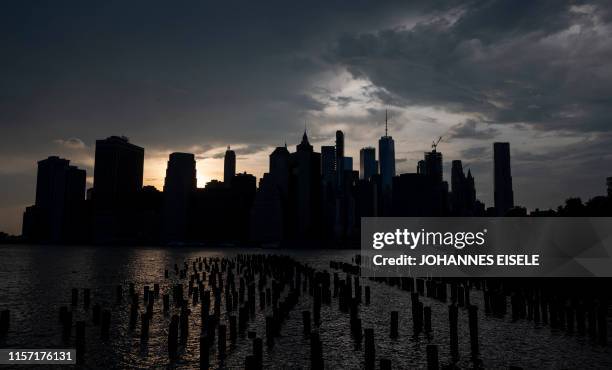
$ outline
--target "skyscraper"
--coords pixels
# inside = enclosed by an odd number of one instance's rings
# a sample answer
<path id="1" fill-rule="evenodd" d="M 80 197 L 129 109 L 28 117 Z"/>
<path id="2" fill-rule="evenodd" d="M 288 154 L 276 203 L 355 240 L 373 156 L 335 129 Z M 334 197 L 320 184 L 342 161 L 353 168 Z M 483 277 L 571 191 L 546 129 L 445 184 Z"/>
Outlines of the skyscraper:
<path id="1" fill-rule="evenodd" d="M 472 175 L 471 170 L 468 169 L 468 173 L 466 179 L 465 186 L 466 202 L 466 206 L 470 212 L 471 216 L 477 215 L 478 210 L 477 209 L 477 202 L 475 184 L 474 178 Z"/>
<path id="2" fill-rule="evenodd" d="M 131 144 L 126 137 L 112 136 L 106 139 L 96 141 L 94 172 L 94 180 L 93 195 L 96 202 L 101 203 L 112 203 L 120 200 L 126 196 L 138 191 L 142 188 L 143 178 L 144 148 Z"/>
<path id="3" fill-rule="evenodd" d="M 404 173 L 393 178 L 392 196 L 393 202 L 391 206 L 390 215 L 397 217 L 425 217 L 442 216 L 446 215 L 442 196 L 445 196 L 442 191 L 442 183 L 436 183 L 433 178 L 421 174 L 409 173 Z"/>
<path id="4" fill-rule="evenodd" d="M 290 168 L 290 154 L 286 145 L 275 148 L 276 149 L 269 155 L 269 172 L 273 186 L 279 189 L 282 198 L 285 199 L 287 196 L 289 184 Z"/>
<path id="5" fill-rule="evenodd" d="M 336 181 L 337 187 L 339 193 L 344 193 L 344 170 L 345 166 L 344 157 L 344 136 L 342 131 L 338 130 L 336 133 L 336 146 L 335 150 L 336 154 L 336 173 L 337 177 Z"/>
<path id="6" fill-rule="evenodd" d="M 250 194 L 250 196 L 254 196 L 255 190 L 256 192 L 257 179 L 254 175 L 244 172 L 236 175 L 235 179 L 236 181 L 232 185 L 232 189 L 237 193 L 246 194 Z"/>
<path id="7" fill-rule="evenodd" d="M 323 235 L 327 238 L 332 238 L 334 227 L 336 219 L 336 202 L 338 193 L 336 185 L 338 177 L 336 171 L 336 150 L 335 146 L 321 146 L 321 161 L 322 189 L 321 195 L 322 201 L 322 229 Z"/>
<path id="8" fill-rule="evenodd" d="M 56 156 L 52 156 L 38 162 L 35 205 L 27 208 L 24 215 L 23 232 L 25 237 L 35 241 L 52 242 L 60 242 L 73 241 L 75 236 L 79 234 L 78 228 L 84 226 L 77 222 L 83 218 L 78 212 L 81 203 L 85 198 L 85 190 L 86 174 L 84 170 L 69 165 L 70 161 Z"/>
<path id="9" fill-rule="evenodd" d="M 164 240 L 169 242 L 172 241 L 185 241 L 188 237 L 188 223 L 190 212 L 190 206 L 193 202 L 193 198 L 197 187 L 195 155 L 188 153 L 172 153 L 169 158 L 166 173 L 163 195 L 164 199 L 163 218 Z"/>
<path id="10" fill-rule="evenodd" d="M 261 179 L 256 194 L 251 211 L 250 233 L 250 237 L 252 241 L 272 243 L 277 243 L 283 240 L 286 236 L 288 224 L 287 201 L 289 182 L 290 160 L 290 154 L 286 146 L 276 147 L 269 157 L 269 173 L 265 173 Z"/>
<path id="11" fill-rule="evenodd" d="M 510 162 L 510 145 L 506 142 L 497 142 L 493 144 L 494 156 L 494 200 L 496 213 L 498 216 L 502 216 L 506 214 L 508 210 L 514 207 L 514 203 L 512 185 L 511 167 Z"/>
<path id="12" fill-rule="evenodd" d="M 317 239 L 320 235 L 321 181 L 321 154 L 313 151 L 313 147 L 309 142 L 306 132 L 304 132 L 301 143 L 297 147 L 296 152 L 291 154 L 290 197 L 290 206 L 292 233 L 296 240 L 303 241 Z"/>
<path id="13" fill-rule="evenodd" d="M 467 206 L 467 194 L 466 190 L 467 186 L 467 180 L 464 173 L 461 160 L 453 160 L 451 170 L 451 203 L 453 215 L 462 216 L 460 215 L 465 215 Z"/>
<path id="14" fill-rule="evenodd" d="M 395 160 L 394 141 L 392 137 L 388 135 L 388 121 L 387 112 L 385 112 L 385 135 L 379 139 L 379 160 L 380 172 L 383 190 L 384 191 L 392 187 L 392 180 L 396 173 Z"/>
<path id="15" fill-rule="evenodd" d="M 352 172 L 353 170 L 353 159 L 352 157 L 344 156 L 343 159 L 344 165 L 343 165 L 345 173 L 346 172 Z"/>
<path id="16" fill-rule="evenodd" d="M 321 170 L 322 180 L 327 184 L 334 183 L 336 179 L 334 179 L 336 171 L 336 151 L 334 146 L 321 146 Z"/>
<path id="17" fill-rule="evenodd" d="M 134 225 L 136 217 L 133 204 L 134 197 L 142 188 L 143 178 L 144 149 L 129 142 L 126 137 L 112 136 L 106 139 L 96 141 L 94 172 L 93 200 L 94 204 L 94 241 L 99 242 L 109 242 L 129 240 L 133 240 L 135 230 Z"/>
<path id="18" fill-rule="evenodd" d="M 242 242 L 246 241 L 249 235 L 249 224 L 256 188 L 256 178 L 252 175 L 245 173 L 240 173 L 233 178 L 230 186 L 221 181 L 207 183 L 204 189 L 196 189 L 194 221 L 197 226 L 192 231 L 196 239 L 206 241 Z M 259 216 L 265 218 L 265 214 Z"/>
<path id="19" fill-rule="evenodd" d="M 360 150 L 360 179 L 365 180 L 370 180 L 373 175 L 377 174 L 377 165 L 376 161 L 375 152 L 376 151 L 374 147 L 367 147 Z"/>
<path id="20" fill-rule="evenodd" d="M 226 186 L 230 186 L 233 178 L 236 173 L 236 156 L 234 151 L 230 149 L 229 145 L 225 153 L 224 162 L 224 182 Z"/>
<path id="21" fill-rule="evenodd" d="M 436 151 L 434 148 L 431 152 L 426 152 L 424 155 L 424 167 L 425 175 L 440 183 L 443 181 L 443 162 L 442 153 Z"/>
<path id="22" fill-rule="evenodd" d="M 250 234 L 251 211 L 252 211 L 257 188 L 257 179 L 254 175 L 245 172 L 236 174 L 232 182 L 230 192 L 232 200 L 224 205 L 229 209 L 226 211 L 229 215 L 225 232 L 232 235 L 233 238 L 243 241 L 248 239 Z"/>
<path id="23" fill-rule="evenodd" d="M 260 181 L 253 204 L 250 215 L 250 240 L 255 242 L 278 243 L 284 239 L 285 223 L 283 204 L 284 205 L 280 190 L 276 185 L 270 173 L 264 173 Z"/>

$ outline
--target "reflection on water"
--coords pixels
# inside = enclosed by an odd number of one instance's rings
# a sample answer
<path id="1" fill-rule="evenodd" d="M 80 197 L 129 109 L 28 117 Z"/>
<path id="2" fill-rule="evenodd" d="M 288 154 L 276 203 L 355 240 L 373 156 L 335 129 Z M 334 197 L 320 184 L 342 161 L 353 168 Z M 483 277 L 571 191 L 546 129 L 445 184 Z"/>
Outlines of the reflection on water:
<path id="1" fill-rule="evenodd" d="M 91 308 L 84 310 L 81 299 L 78 308 L 73 309 L 73 321 L 86 320 L 86 344 L 85 367 L 109 368 L 126 367 L 156 367 L 199 368 L 199 350 L 200 314 L 190 314 L 188 341 L 176 362 L 170 364 L 167 355 L 167 343 L 170 315 L 163 316 L 161 298 L 155 302 L 148 343 L 141 343 L 139 323 L 134 331 L 129 329 L 129 305 L 115 303 L 115 286 L 121 284 L 126 292 L 128 284 L 133 282 L 142 299 L 143 286 L 159 283 L 161 292 L 169 292 L 178 279 L 172 270 L 174 265 L 200 257 L 232 257 L 239 253 L 281 253 L 277 251 L 251 250 L 205 250 L 197 248 L 121 247 L 0 246 L 0 309 L 11 309 L 10 335 L 0 344 L 2 348 L 61 348 L 66 346 L 62 341 L 58 307 L 70 305 L 72 288 L 91 288 L 91 306 L 97 303 L 111 310 L 110 340 L 100 340 L 100 327 L 92 325 Z M 589 338 L 553 331 L 547 326 L 537 326 L 527 321 L 511 322 L 510 318 L 485 317 L 480 294 L 474 290 L 470 299 L 479 306 L 480 350 L 484 367 L 500 368 L 512 365 L 527 368 L 612 368 L 612 352 L 610 348 L 595 345 Z M 372 304 L 361 306 L 362 327 L 375 329 L 376 358 L 391 358 L 394 368 L 426 367 L 425 345 L 438 344 L 441 364 L 450 363 L 448 312 L 446 304 L 423 297 L 422 301 L 432 308 L 433 335 L 413 337 L 409 293 L 364 279 L 361 283 L 372 287 Z M 349 315 L 338 310 L 337 298 L 332 298 L 332 305 L 322 305 L 320 333 L 325 366 L 332 368 L 359 368 L 363 366 L 363 345 L 357 351 L 350 333 Z M 302 295 L 282 327 L 280 336 L 271 350 L 264 345 L 264 368 L 289 367 L 310 367 L 310 340 L 303 335 L 301 311 L 312 310 L 313 303 L 309 295 Z M 349 262 L 356 251 L 313 251 L 291 250 L 281 252 L 320 270 L 329 270 L 329 260 Z M 235 343 L 228 343 L 226 367 L 243 367 L 245 357 L 252 353 L 251 340 L 241 334 Z M 471 367 L 467 312 L 460 308 L 459 319 L 459 367 Z M 256 332 L 258 337 L 265 338 L 265 313 L 257 307 L 255 318 L 250 321 L 248 330 Z M 389 316 L 393 310 L 399 311 L 399 335 L 397 339 L 389 339 Z M 164 269 L 171 270 L 170 279 L 164 279 Z M 191 311 L 200 312 L 195 305 Z"/>

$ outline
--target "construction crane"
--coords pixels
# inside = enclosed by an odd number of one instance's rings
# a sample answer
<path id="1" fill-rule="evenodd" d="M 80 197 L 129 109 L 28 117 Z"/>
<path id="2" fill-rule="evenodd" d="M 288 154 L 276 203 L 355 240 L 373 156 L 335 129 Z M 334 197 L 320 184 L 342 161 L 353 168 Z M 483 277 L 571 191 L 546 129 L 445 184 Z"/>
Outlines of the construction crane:
<path id="1" fill-rule="evenodd" d="M 431 145 L 433 153 L 434 152 L 435 152 L 438 145 L 442 139 L 441 135 L 437 140 L 438 141 L 432 141 L 432 145 Z"/>

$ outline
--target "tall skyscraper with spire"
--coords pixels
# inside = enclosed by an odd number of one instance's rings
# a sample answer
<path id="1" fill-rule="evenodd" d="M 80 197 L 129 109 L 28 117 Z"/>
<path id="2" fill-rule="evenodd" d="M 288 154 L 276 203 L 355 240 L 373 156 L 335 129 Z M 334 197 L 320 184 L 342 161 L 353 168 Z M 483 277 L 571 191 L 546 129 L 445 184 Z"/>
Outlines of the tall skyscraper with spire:
<path id="1" fill-rule="evenodd" d="M 235 152 L 231 149 L 229 144 L 225 153 L 224 162 L 224 182 L 226 186 L 230 186 L 233 179 L 236 173 L 236 157 Z"/>
<path id="2" fill-rule="evenodd" d="M 379 139 L 379 158 L 380 172 L 383 190 L 390 188 L 392 185 L 392 180 L 396 173 L 395 160 L 394 141 L 392 137 L 388 135 L 388 115 L 386 110 L 385 112 L 385 135 Z"/>
<path id="3" fill-rule="evenodd" d="M 497 142 L 493 144 L 494 154 L 494 199 L 496 214 L 499 216 L 504 216 L 514 205 L 510 159 L 510 145 L 506 142 Z"/>
<path id="4" fill-rule="evenodd" d="M 313 151 L 313 146 L 309 143 L 306 131 L 304 131 L 301 143 L 297 145 L 296 152 L 291 154 L 290 191 L 290 221 L 292 225 L 291 233 L 294 238 L 301 241 L 316 239 L 319 235 L 320 229 L 321 189 L 321 154 Z"/>

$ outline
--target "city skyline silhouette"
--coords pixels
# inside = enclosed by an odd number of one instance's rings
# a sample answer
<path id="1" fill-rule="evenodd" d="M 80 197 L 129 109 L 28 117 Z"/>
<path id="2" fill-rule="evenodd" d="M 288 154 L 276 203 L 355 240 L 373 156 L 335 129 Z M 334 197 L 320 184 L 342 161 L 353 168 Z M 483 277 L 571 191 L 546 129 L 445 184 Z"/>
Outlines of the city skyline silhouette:
<path id="1" fill-rule="evenodd" d="M 6 4 L 1 15 L 7 56 L 2 64 L 7 72 L 0 93 L 0 229 L 19 233 L 21 209 L 34 201 L 36 161 L 56 154 L 87 170 L 92 181 L 95 140 L 112 135 L 125 135 L 146 149 L 144 183 L 162 189 L 168 155 L 173 152 L 195 153 L 200 185 L 222 175 L 222 157 L 228 143 L 237 152 L 237 172 L 247 171 L 261 177 L 267 165 L 267 154 L 279 145 L 299 143 L 304 121 L 308 121 L 310 141 L 316 146 L 333 144 L 333 133 L 340 128 L 347 138 L 346 155 L 358 160 L 360 148 L 375 144 L 384 131 L 384 109 L 389 110 L 391 132 L 395 139 L 398 171 L 410 172 L 434 139 L 445 136 L 440 148 L 447 158 L 462 158 L 476 174 L 492 168 L 491 141 L 512 142 L 517 201 L 531 208 L 549 208 L 576 194 L 588 199 L 600 193 L 604 169 L 612 167 L 610 125 L 610 35 L 609 7 L 597 1 L 520 4 L 510 7 L 504 2 L 458 4 L 454 2 L 398 2 L 321 5 L 305 4 L 292 7 L 275 3 L 239 6 L 216 3 L 187 2 L 170 10 L 159 2 L 107 3 L 91 9 L 75 1 L 64 7 L 46 7 L 22 3 Z M 494 198 L 491 177 L 474 176 L 481 199 L 490 204 Z M 535 22 L 534 12 L 548 21 Z"/>
<path id="2" fill-rule="evenodd" d="M 236 152 L 228 145 L 224 155 L 224 175 L 222 181 L 212 179 L 203 187 L 197 188 L 196 156 L 192 153 L 175 152 L 169 155 L 163 190 L 143 185 L 145 149 L 132 143 L 127 137 L 112 136 L 96 141 L 93 187 L 86 187 L 86 171 L 70 164 L 70 160 L 55 156 L 39 161 L 35 203 L 24 210 L 22 236 L 25 242 L 118 244 L 147 243 L 225 242 L 277 244 L 297 246 L 318 241 L 346 247 L 354 246 L 358 239 L 361 217 L 506 216 L 580 215 L 575 207 L 584 207 L 579 197 L 570 197 L 555 209 L 529 210 L 514 200 L 510 142 L 493 142 L 493 186 L 496 194 L 493 204 L 486 204 L 480 200 L 475 183 L 476 174 L 466 166 L 465 170 L 461 159 L 452 159 L 451 179 L 444 178 L 444 154 L 438 150 L 443 138 L 432 141 L 431 148 L 416 164 L 413 172 L 397 172 L 393 137 L 389 134 L 387 115 L 385 113 L 385 132 L 380 138 L 377 148 L 370 146 L 362 148 L 356 170 L 352 157 L 345 156 L 345 136 L 341 130 L 336 131 L 335 146 L 321 146 L 320 153 L 310 144 L 306 128 L 299 143 L 292 152 L 286 145 L 277 147 L 270 155 L 269 169 L 260 179 L 246 172 L 236 173 Z M 611 211 L 609 195 L 612 191 L 612 177 L 607 177 L 607 195 L 592 198 L 586 204 L 583 214 L 608 215 Z"/>

